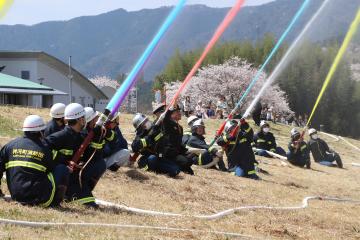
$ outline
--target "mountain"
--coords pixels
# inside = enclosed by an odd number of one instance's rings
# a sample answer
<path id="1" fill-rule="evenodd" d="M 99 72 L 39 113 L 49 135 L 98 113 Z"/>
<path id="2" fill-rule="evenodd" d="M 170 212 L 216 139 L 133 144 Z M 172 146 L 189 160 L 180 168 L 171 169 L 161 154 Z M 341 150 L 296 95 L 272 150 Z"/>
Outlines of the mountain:
<path id="1" fill-rule="evenodd" d="M 95 16 L 80 17 L 67 21 L 57 21 L 40 23 L 32 26 L 20 25 L 9 26 L 0 24 L 0 50 L 41 50 L 49 53 L 66 62 L 69 55 L 73 55 L 73 65 L 87 76 L 106 75 L 113 77 L 120 73 L 129 71 L 172 8 L 165 7 L 156 9 L 146 9 L 134 12 L 128 12 L 122 9 Z M 204 46 L 212 35 L 215 29 L 227 12 L 229 8 L 212 8 L 201 5 L 192 5 L 187 7 L 167 34 L 145 70 L 145 80 L 150 80 L 162 70 L 170 56 L 178 49 L 184 51 Z M 296 0 L 278 0 L 261 6 L 245 7 L 239 14 L 231 26 L 223 36 L 222 41 L 235 41 L 248 40 L 255 41 L 270 32 L 277 36 L 281 34 L 303 1 Z M 338 38 L 344 35 L 360 3 L 360 0 L 332 0 L 331 11 L 320 26 L 316 30 L 313 36 L 315 40 L 325 40 L 333 38 Z M 303 17 L 301 21 L 290 35 L 289 40 L 293 39 L 299 32 L 306 22 L 321 4 L 322 0 L 313 0 Z"/>

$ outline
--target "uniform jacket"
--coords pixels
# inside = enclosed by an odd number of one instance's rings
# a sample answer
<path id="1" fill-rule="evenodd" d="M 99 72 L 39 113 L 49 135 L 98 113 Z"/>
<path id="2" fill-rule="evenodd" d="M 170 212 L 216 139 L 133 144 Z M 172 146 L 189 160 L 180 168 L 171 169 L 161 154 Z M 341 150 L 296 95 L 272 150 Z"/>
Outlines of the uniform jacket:
<path id="1" fill-rule="evenodd" d="M 260 131 L 254 136 L 255 148 L 256 146 L 256 148 L 275 152 L 276 150 L 277 145 L 276 142 L 274 135 L 270 132 L 269 131 L 266 135 L 264 132 Z"/>
<path id="2" fill-rule="evenodd" d="M 60 126 L 56 123 L 55 119 L 53 119 L 46 124 L 46 128 L 44 132 L 45 137 L 46 137 L 52 134 L 60 131 L 64 129 L 65 125 L 61 126 Z"/>
<path id="3" fill-rule="evenodd" d="M 330 149 L 327 143 L 323 140 L 318 138 L 317 140 L 312 139 L 308 142 L 308 146 L 314 158 L 315 162 L 320 162 L 327 158 L 325 157 L 327 156 L 326 152 L 330 152 Z"/>

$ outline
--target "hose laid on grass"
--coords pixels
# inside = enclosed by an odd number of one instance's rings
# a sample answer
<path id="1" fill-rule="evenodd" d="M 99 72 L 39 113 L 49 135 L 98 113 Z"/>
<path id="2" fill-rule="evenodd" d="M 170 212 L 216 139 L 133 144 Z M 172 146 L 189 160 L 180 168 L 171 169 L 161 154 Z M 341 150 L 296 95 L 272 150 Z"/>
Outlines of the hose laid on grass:
<path id="1" fill-rule="evenodd" d="M 202 219 L 207 220 L 214 220 L 219 219 L 225 217 L 229 215 L 235 214 L 241 211 L 250 210 L 298 210 L 307 208 L 309 205 L 309 201 L 314 200 L 328 201 L 343 202 L 347 202 L 356 204 L 360 204 L 360 201 L 348 199 L 329 197 L 314 196 L 310 196 L 304 198 L 301 205 L 297 206 L 284 207 L 274 206 L 246 206 L 225 210 L 214 214 L 206 215 L 187 215 L 175 213 L 160 212 L 149 210 L 140 209 L 112 203 L 100 200 L 96 200 L 96 203 L 102 206 L 109 207 L 113 207 L 123 211 L 143 215 L 155 216 L 174 217 L 186 217 Z"/>
<path id="2" fill-rule="evenodd" d="M 165 232 L 187 232 L 199 234 L 208 234 L 221 235 L 233 237 L 238 237 L 246 239 L 255 239 L 254 237 L 238 233 L 218 231 L 204 230 L 200 230 L 184 228 L 180 228 L 157 226 L 140 225 L 124 224 L 117 224 L 95 223 L 66 223 L 44 222 L 23 221 L 17 220 L 13 220 L 0 218 L 0 224 L 19 226 L 26 227 L 38 228 L 38 227 L 42 228 L 57 227 L 93 227 L 97 228 L 102 227 L 112 228 L 129 229 L 134 229 L 153 230 Z"/>
<path id="3" fill-rule="evenodd" d="M 100 206 L 112 207 L 129 212 L 144 215 L 174 217 L 189 217 L 207 220 L 213 220 L 222 218 L 246 210 L 273 210 L 284 211 L 299 210 L 307 208 L 310 200 L 334 201 L 337 202 L 347 202 L 356 204 L 360 204 L 360 201 L 330 197 L 311 196 L 304 198 L 301 205 L 297 206 L 284 207 L 264 206 L 246 206 L 230 209 L 210 215 L 186 215 L 173 213 L 159 212 L 128 207 L 100 200 L 95 200 Z M 200 234 L 201 233 L 208 233 L 216 235 L 220 235 L 253 239 L 254 237 L 237 233 L 230 232 L 216 231 L 200 230 L 184 228 L 179 228 L 159 226 L 138 225 L 124 224 L 91 223 L 81 222 L 83 223 L 40 222 L 15 220 L 0 218 L 0 224 L 28 227 L 101 227 L 131 229 L 143 229 L 170 232 L 188 232 Z M 4 197 L 9 199 L 9 196 Z"/>
<path id="4" fill-rule="evenodd" d="M 340 136 L 338 137 L 350 146 L 355 149 L 359 151 L 360 151 L 360 148 L 351 143 L 342 137 Z"/>

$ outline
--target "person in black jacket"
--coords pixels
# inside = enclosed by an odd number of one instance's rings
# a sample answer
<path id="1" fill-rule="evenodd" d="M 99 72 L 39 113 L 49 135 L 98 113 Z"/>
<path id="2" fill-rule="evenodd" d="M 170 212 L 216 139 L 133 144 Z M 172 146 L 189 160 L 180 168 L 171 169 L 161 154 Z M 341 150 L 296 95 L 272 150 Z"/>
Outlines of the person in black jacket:
<path id="1" fill-rule="evenodd" d="M 175 163 L 180 167 L 183 172 L 188 174 L 193 175 L 194 173 L 191 167 L 193 163 L 192 154 L 188 152 L 186 148 L 182 143 L 183 132 L 183 128 L 178 124 L 178 121 L 181 120 L 181 114 L 179 106 L 177 104 L 170 108 L 167 112 L 163 120 L 162 124 L 163 139 L 159 150 L 163 157 Z"/>
<path id="2" fill-rule="evenodd" d="M 79 165 L 80 165 L 80 169 L 71 173 L 69 188 L 67 192 L 67 198 L 71 201 L 75 201 L 88 206 L 97 208 L 98 206 L 94 202 L 94 197 L 92 192 L 100 179 L 106 170 L 106 164 L 103 157 L 103 150 L 105 143 L 105 139 L 114 133 L 110 130 L 108 131 L 103 127 L 97 127 L 96 123 L 99 117 L 99 113 L 94 111 L 91 107 L 84 108 L 85 112 L 86 128 L 80 132 L 84 140 L 92 130 L 94 133 L 93 138 L 81 157 Z"/>
<path id="3" fill-rule="evenodd" d="M 10 142 L 3 147 L 0 152 L 0 181 L 4 171 L 6 171 L 7 183 L 12 199 L 23 204 L 30 205 L 37 205 L 45 207 L 59 205 L 63 199 L 68 183 L 69 171 L 67 167 L 63 165 L 56 165 L 52 158 L 51 152 L 47 146 L 42 142 L 45 124 L 42 118 L 36 115 L 30 115 L 25 120 L 23 126 L 24 136 L 16 139 Z"/>
<path id="4" fill-rule="evenodd" d="M 227 171 L 227 170 L 223 161 L 223 152 L 214 147 L 211 147 L 206 143 L 204 135 L 205 135 L 205 127 L 204 123 L 201 119 L 197 119 L 192 125 L 192 135 L 187 143 L 187 147 L 195 149 L 200 149 L 204 150 L 204 151 L 194 156 L 193 161 L 194 159 L 194 164 L 207 168 L 214 167 L 218 166 L 221 171 Z"/>
<path id="5" fill-rule="evenodd" d="M 272 157 L 266 152 L 268 151 L 276 153 L 283 156 L 286 156 L 286 151 L 282 148 L 277 146 L 276 141 L 274 136 L 270 131 L 270 127 L 268 123 L 264 121 L 261 121 L 260 126 L 260 131 L 254 135 L 254 145 L 256 149 L 256 154 L 260 156 L 268 157 Z"/>
<path id="6" fill-rule="evenodd" d="M 249 178 L 257 180 L 261 179 L 257 176 L 255 168 L 255 164 L 257 164 L 253 150 L 251 144 L 253 140 L 253 130 L 245 120 L 246 119 L 240 119 L 240 128 L 237 127 L 239 123 L 235 120 L 231 120 L 226 123 L 223 135 L 217 140 L 217 144 L 223 147 L 227 156 L 228 160 L 228 165 L 229 171 L 234 172 L 236 176 Z"/>
<path id="7" fill-rule="evenodd" d="M 112 131 L 109 137 L 106 138 L 107 143 L 105 144 L 104 151 L 104 156 L 107 168 L 112 171 L 116 171 L 122 166 L 127 166 L 130 161 L 130 152 L 128 149 L 128 145 L 127 141 L 123 136 L 119 127 L 119 112 L 113 118 L 110 123 L 109 129 Z"/>
<path id="8" fill-rule="evenodd" d="M 180 172 L 180 167 L 173 162 L 166 159 L 160 154 L 158 152 L 158 148 L 162 140 L 163 134 L 158 126 L 153 125 L 149 119 L 144 115 L 139 113 L 135 115 L 133 121 L 133 125 L 136 130 L 136 136 L 132 144 L 132 149 L 135 154 L 141 154 L 138 164 L 139 168 L 146 170 L 151 171 L 162 174 L 166 174 L 172 177 L 177 176 Z"/>
<path id="9" fill-rule="evenodd" d="M 44 132 L 44 136 L 46 137 L 54 133 L 62 130 L 65 126 L 64 116 L 65 106 L 66 108 L 65 104 L 61 103 L 57 103 L 53 105 L 50 110 L 50 115 L 52 118 L 47 124 Z"/>
<path id="10" fill-rule="evenodd" d="M 81 164 L 81 162 L 75 163 L 72 161 L 73 157 L 83 142 L 88 132 L 82 132 L 86 125 L 85 112 L 84 108 L 80 104 L 72 103 L 65 108 L 65 120 L 67 120 L 68 124 L 62 131 L 52 134 L 45 139 L 48 146 L 52 149 L 54 162 L 60 164 L 68 166 L 74 170 L 70 177 L 69 186 L 66 195 L 67 199 L 71 201 L 75 201 L 91 207 L 97 207 L 95 200 L 91 192 L 99 179 L 94 175 L 100 175 L 107 169 L 92 167 L 93 163 L 100 163 L 101 166 L 106 166 L 103 160 L 102 161 L 92 161 L 87 171 L 85 171 L 81 178 L 82 181 L 79 181 L 79 171 L 81 171 L 84 165 Z M 88 148 L 84 153 L 82 159 L 82 163 L 87 163 L 94 150 L 101 150 L 104 144 L 101 138 L 101 131 L 97 127 L 95 135 Z M 93 157 L 99 159 L 102 151 L 96 151 Z M 96 173 L 94 174 L 92 170 L 96 169 Z M 82 182 L 87 183 L 81 186 Z"/>
<path id="11" fill-rule="evenodd" d="M 254 121 L 257 126 L 260 126 L 262 107 L 261 103 L 262 102 L 258 101 L 254 108 L 253 113 L 252 111 L 252 116 Z"/>
<path id="12" fill-rule="evenodd" d="M 288 146 L 289 152 L 288 150 L 287 157 L 288 161 L 292 164 L 296 166 L 302 167 L 306 166 L 309 170 L 311 168 L 310 153 L 309 149 L 306 142 L 301 138 L 301 135 L 295 128 L 291 130 L 291 141 Z"/>
<path id="13" fill-rule="evenodd" d="M 339 168 L 343 168 L 343 164 L 339 154 L 331 150 L 326 142 L 318 137 L 318 134 L 316 130 L 312 128 L 308 131 L 310 138 L 308 145 L 315 161 L 316 162 L 322 165 L 329 166 L 334 166 L 334 162 L 336 162 L 336 164 Z"/>

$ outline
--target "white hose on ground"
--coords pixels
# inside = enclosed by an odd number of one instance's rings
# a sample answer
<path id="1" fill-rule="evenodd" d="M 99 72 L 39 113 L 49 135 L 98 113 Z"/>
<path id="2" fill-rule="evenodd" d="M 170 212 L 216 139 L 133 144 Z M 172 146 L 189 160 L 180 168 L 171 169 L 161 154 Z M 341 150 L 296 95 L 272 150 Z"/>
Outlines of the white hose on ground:
<path id="1" fill-rule="evenodd" d="M 325 135 L 334 139 L 334 142 L 337 142 L 341 140 L 336 136 L 325 132 L 320 132 L 320 133 Z"/>
<path id="2" fill-rule="evenodd" d="M 304 198 L 300 206 L 281 207 L 271 206 L 246 206 L 225 210 L 214 214 L 206 215 L 187 215 L 174 213 L 151 211 L 153 210 L 147 210 L 129 207 L 122 205 L 115 204 L 108 202 L 100 200 L 96 200 L 97 204 L 108 207 L 113 207 L 123 211 L 137 214 L 154 216 L 175 217 L 186 217 L 202 219 L 207 220 L 213 220 L 218 219 L 246 210 L 298 210 L 308 208 L 310 200 L 320 200 L 340 202 L 348 202 L 356 204 L 360 204 L 360 201 L 356 200 L 336 198 L 332 197 L 310 196 Z"/>
<path id="3" fill-rule="evenodd" d="M 153 230 L 167 232 L 187 232 L 199 234 L 211 234 L 229 236 L 234 237 L 238 237 L 250 239 L 256 239 L 251 236 L 238 233 L 220 231 L 204 230 L 200 230 L 184 228 L 180 228 L 159 226 L 138 225 L 126 224 L 117 224 L 95 223 L 66 223 L 44 222 L 40 222 L 26 221 L 6 219 L 0 218 L 0 224 L 19 226 L 26 227 L 40 227 L 44 228 L 53 227 L 97 227 L 95 228 L 104 227 L 110 228 L 133 229 L 138 229 Z"/>
<path id="4" fill-rule="evenodd" d="M 352 166 L 360 167 L 360 163 L 351 163 Z"/>
<path id="5" fill-rule="evenodd" d="M 360 151 L 360 148 L 351 143 L 342 137 L 340 136 L 338 137 L 350 146 L 359 151 Z"/>

